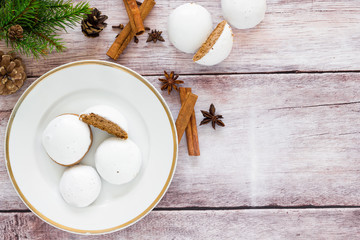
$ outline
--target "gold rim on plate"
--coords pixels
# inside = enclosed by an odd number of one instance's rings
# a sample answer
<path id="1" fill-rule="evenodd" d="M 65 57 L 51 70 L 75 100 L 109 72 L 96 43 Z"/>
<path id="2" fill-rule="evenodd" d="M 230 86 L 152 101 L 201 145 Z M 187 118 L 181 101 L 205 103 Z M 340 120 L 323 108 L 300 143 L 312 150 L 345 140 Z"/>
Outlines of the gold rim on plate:
<path id="1" fill-rule="evenodd" d="M 122 229 L 129 226 L 142 218 L 150 212 L 161 199 L 169 186 L 173 176 L 176 165 L 178 144 L 177 139 L 177 134 L 175 130 L 175 125 L 170 112 L 164 100 L 154 87 L 143 77 L 131 70 L 123 66 L 110 62 L 95 60 L 89 60 L 85 61 L 74 62 L 60 66 L 46 73 L 40 77 L 28 87 L 16 103 L 10 116 L 6 131 L 5 140 L 5 157 L 7 170 L 15 189 L 22 200 L 31 211 L 44 221 L 60 229 L 74 233 L 87 234 L 98 234 L 114 232 L 114 231 Z M 18 109 L 26 97 L 36 86 L 39 83 L 51 75 L 63 69 L 80 65 L 85 65 L 88 64 L 95 64 L 102 65 L 119 69 L 135 77 L 149 88 L 156 96 L 162 105 L 168 117 L 171 127 L 174 145 L 171 169 L 165 184 L 161 191 L 155 200 L 149 205 L 147 209 L 134 218 L 123 224 L 110 228 L 98 230 L 87 230 L 72 228 L 58 223 L 50 219 L 40 212 L 29 202 L 21 191 L 12 172 L 11 163 L 9 155 L 9 138 L 12 124 Z"/>

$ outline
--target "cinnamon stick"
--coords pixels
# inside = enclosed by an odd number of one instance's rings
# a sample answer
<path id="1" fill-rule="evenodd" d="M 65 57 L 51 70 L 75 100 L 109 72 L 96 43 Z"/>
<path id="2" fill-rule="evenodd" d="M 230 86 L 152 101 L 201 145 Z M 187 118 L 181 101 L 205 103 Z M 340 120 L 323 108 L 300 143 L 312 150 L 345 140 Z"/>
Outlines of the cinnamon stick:
<path id="1" fill-rule="evenodd" d="M 123 0 L 129 19 L 129 22 L 133 32 L 137 35 L 140 35 L 144 33 L 146 31 L 145 30 L 138 6 L 136 2 L 136 0 Z"/>
<path id="2" fill-rule="evenodd" d="M 191 122 L 191 118 L 190 116 L 190 120 L 185 130 L 187 142 L 188 152 L 189 155 L 192 156 L 195 154 L 194 147 L 193 139 L 192 134 Z M 179 92 L 180 90 L 180 98 L 181 104 L 185 104 L 184 103 L 186 99 L 187 93 L 186 88 L 180 87 Z"/>
<path id="3" fill-rule="evenodd" d="M 128 23 L 120 33 L 113 44 L 112 45 L 109 49 L 107 53 L 108 56 L 115 60 L 117 60 L 120 55 L 131 41 L 135 35 L 131 28 L 130 23 Z M 154 0 L 144 0 L 139 9 L 142 20 L 144 20 L 148 15 L 156 3 Z"/>
<path id="4" fill-rule="evenodd" d="M 192 93 L 188 93 L 186 97 L 186 99 L 182 105 L 178 115 L 178 117 L 175 124 L 176 126 L 178 138 L 178 142 L 180 142 L 182 137 L 189 122 L 195 105 L 197 100 L 198 96 Z"/>
<path id="5" fill-rule="evenodd" d="M 190 120 L 187 126 L 185 131 L 186 135 L 188 151 L 189 156 L 200 156 L 200 149 L 199 144 L 197 127 L 196 120 L 195 111 L 193 110 Z M 186 98 L 187 94 L 191 92 L 191 88 L 186 88 L 180 87 L 180 98 L 181 104 L 183 104 Z"/>
<path id="6" fill-rule="evenodd" d="M 193 108 L 193 112 L 190 119 L 192 132 L 192 137 L 194 148 L 194 156 L 200 156 L 200 150 L 198 136 L 197 124 L 196 121 L 195 111 Z M 186 88 L 186 93 L 191 92 L 191 88 Z"/>

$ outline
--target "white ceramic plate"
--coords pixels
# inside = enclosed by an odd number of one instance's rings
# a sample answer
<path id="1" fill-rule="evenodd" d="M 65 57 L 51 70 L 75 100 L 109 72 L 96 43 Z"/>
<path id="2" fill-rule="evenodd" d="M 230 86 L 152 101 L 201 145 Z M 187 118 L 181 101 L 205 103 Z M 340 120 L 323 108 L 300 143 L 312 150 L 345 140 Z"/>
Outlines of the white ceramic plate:
<path id="1" fill-rule="evenodd" d="M 5 138 L 5 149 L 8 172 L 14 187 L 25 204 L 38 216 L 47 223 L 66 231 L 84 234 L 99 234 L 111 232 L 124 228 L 138 221 L 152 210 L 160 200 L 166 191 L 171 181 L 175 169 L 177 157 L 177 139 L 174 122 L 168 107 L 158 91 L 146 80 L 138 74 L 125 67 L 109 62 L 91 60 L 71 63 L 59 67 L 47 73 L 34 82 L 19 99 L 10 117 Z M 95 104 L 107 104 L 119 109 L 127 117 L 129 124 L 129 138 L 136 142 L 142 151 L 143 163 L 140 173 L 132 182 L 122 185 L 112 185 L 103 181 L 102 189 L 99 197 L 91 206 L 84 208 L 72 207 L 65 203 L 60 194 L 58 188 L 60 177 L 66 168 L 55 163 L 47 155 L 42 146 L 41 141 L 42 132 L 51 119 L 63 113 L 78 113 Z M 92 127 L 94 137 L 94 141 L 90 151 L 80 164 L 94 165 L 94 153 L 98 145 L 110 135 Z"/>

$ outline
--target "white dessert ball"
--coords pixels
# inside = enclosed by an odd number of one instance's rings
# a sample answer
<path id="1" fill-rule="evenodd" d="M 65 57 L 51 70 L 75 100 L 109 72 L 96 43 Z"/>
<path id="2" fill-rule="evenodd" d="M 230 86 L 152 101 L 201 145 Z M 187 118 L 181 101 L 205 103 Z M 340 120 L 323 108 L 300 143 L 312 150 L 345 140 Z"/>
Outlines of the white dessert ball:
<path id="1" fill-rule="evenodd" d="M 128 123 L 124 115 L 118 110 L 117 109 L 107 105 L 96 105 L 87 109 L 79 115 L 86 114 L 88 114 L 93 113 L 102 117 L 116 124 L 122 128 L 123 130 L 128 131 Z"/>
<path id="2" fill-rule="evenodd" d="M 102 142 L 97 149 L 95 155 L 95 162 L 96 168 L 102 178 L 108 182 L 114 184 L 121 184 L 129 182 L 134 179 L 140 170 L 141 166 L 142 159 L 140 150 L 136 144 L 132 141 L 128 139 L 124 140 L 119 138 L 111 137 Z"/>
<path id="3" fill-rule="evenodd" d="M 88 206 L 96 200 L 100 193 L 101 189 L 101 181 L 100 177 L 94 168 L 90 166 L 82 165 L 75 165 L 65 170 L 61 178 L 60 183 L 60 192 L 63 198 L 69 205 L 77 207 L 84 207 Z"/>
<path id="4" fill-rule="evenodd" d="M 196 51 L 208 37 L 212 30 L 212 19 L 210 13 L 203 7 L 198 4 L 194 3 L 187 3 L 178 7 L 169 15 L 168 22 L 168 33 L 170 42 L 178 49 L 186 53 L 195 53 Z"/>
<path id="5" fill-rule="evenodd" d="M 43 146 L 50 158 L 60 165 L 69 166 L 73 165 L 81 161 L 81 160 L 86 154 L 89 150 L 91 146 L 92 142 L 92 133 L 90 127 L 85 123 L 79 120 L 78 115 L 74 114 L 65 114 L 57 117 L 51 121 L 49 123 L 45 129 L 42 136 L 42 142 Z"/>
<path id="6" fill-rule="evenodd" d="M 258 24 L 264 19 L 266 10 L 266 0 L 222 0 L 221 2 L 223 17 L 234 27 L 240 29 L 246 29 L 254 27 Z"/>
<path id="7" fill-rule="evenodd" d="M 218 25 L 213 32 L 194 57 L 194 61 L 199 64 L 209 66 L 215 65 L 221 62 L 226 59 L 229 55 L 232 49 L 233 43 L 233 36 L 232 29 L 226 21 L 222 21 Z"/>

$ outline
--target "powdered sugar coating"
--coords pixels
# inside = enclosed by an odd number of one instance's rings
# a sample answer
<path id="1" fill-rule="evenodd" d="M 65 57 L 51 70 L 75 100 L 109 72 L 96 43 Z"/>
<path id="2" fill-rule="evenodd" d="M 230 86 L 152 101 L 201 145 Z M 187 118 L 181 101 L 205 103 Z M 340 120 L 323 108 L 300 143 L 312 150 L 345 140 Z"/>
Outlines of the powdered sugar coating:
<path id="1" fill-rule="evenodd" d="M 50 158 L 59 164 L 67 166 L 72 165 L 76 163 L 82 159 L 89 149 L 92 143 L 92 139 L 91 130 L 87 124 L 79 120 L 77 115 L 69 114 L 65 114 L 57 117 L 50 121 L 43 133 L 42 138 L 42 144 Z"/>
<path id="2" fill-rule="evenodd" d="M 98 174 L 94 168 L 90 166 L 82 165 L 76 165 L 65 170 L 60 181 L 60 192 L 63 198 L 69 205 L 77 207 L 84 207 L 88 206 L 96 200 L 100 193 L 101 189 L 101 180 Z"/>
<path id="3" fill-rule="evenodd" d="M 195 53 L 197 49 L 201 47 L 202 43 L 205 42 L 212 30 L 212 19 L 210 14 L 205 8 L 198 4 L 194 3 L 187 3 L 182 5 L 181 5 L 174 10 L 172 12 L 169 16 L 168 21 L 168 33 L 170 42 L 178 49 L 186 53 Z"/>
<path id="4" fill-rule="evenodd" d="M 221 2 L 223 17 L 234 27 L 240 29 L 246 29 L 254 27 L 258 24 L 264 19 L 266 10 L 266 0 L 222 0 Z"/>
<path id="5" fill-rule="evenodd" d="M 123 140 L 119 138 L 112 137 L 107 139 L 101 143 L 96 151 L 95 156 L 95 160 L 96 168 L 102 178 L 108 182 L 114 184 L 121 184 L 129 182 L 135 178 L 139 172 L 141 165 L 142 159 L 140 150 L 136 144 L 129 139 Z"/>

